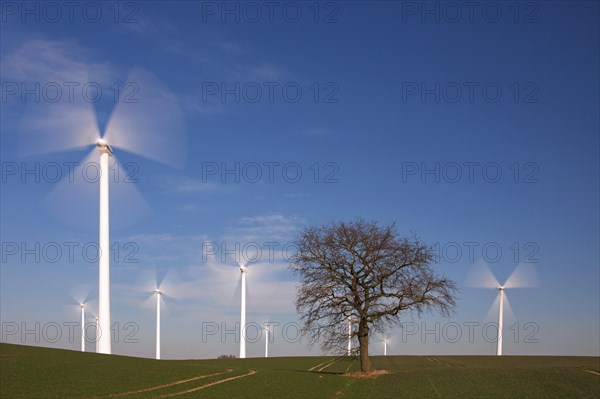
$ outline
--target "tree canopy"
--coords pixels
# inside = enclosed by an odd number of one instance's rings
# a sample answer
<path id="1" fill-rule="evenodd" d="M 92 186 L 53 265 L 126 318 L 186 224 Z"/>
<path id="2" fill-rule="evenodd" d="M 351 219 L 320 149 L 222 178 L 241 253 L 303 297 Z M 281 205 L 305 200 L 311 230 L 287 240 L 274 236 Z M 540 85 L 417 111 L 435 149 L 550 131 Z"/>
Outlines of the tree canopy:
<path id="1" fill-rule="evenodd" d="M 404 312 L 415 312 L 419 315 L 427 311 L 436 311 L 447 317 L 455 307 L 456 284 L 451 280 L 435 273 L 432 266 L 434 257 L 433 249 L 422 242 L 415 236 L 404 238 L 399 236 L 394 223 L 383 226 L 374 221 L 368 222 L 362 219 L 347 222 L 342 221 L 319 227 L 310 227 L 301 232 L 296 242 L 298 250 L 290 263 L 290 269 L 299 276 L 301 284 L 296 297 L 296 307 L 303 323 L 303 334 L 308 336 L 311 344 L 319 343 L 326 352 L 341 352 L 347 350 L 348 334 L 348 323 L 354 323 L 350 338 L 356 337 L 359 345 L 352 353 L 360 355 L 361 371 L 371 371 L 371 365 L 368 354 L 369 336 L 372 331 L 383 332 L 392 325 L 400 323 L 400 315 Z"/>

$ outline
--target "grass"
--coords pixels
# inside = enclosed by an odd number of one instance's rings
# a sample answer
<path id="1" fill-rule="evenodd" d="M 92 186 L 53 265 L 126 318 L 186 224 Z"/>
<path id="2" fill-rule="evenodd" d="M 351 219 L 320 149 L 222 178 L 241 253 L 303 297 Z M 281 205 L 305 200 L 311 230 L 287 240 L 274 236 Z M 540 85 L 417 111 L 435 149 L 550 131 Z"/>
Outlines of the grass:
<path id="1" fill-rule="evenodd" d="M 164 397 L 187 398 L 207 397 L 212 398 L 434 398 L 600 398 L 600 375 L 591 372 L 600 373 L 600 357 L 506 356 L 375 356 L 371 359 L 375 368 L 388 370 L 392 373 L 370 378 L 352 378 L 341 374 L 358 370 L 358 361 L 343 359 L 327 366 L 332 357 L 305 357 L 208 360 L 154 360 L 6 344 L 0 344 L 0 398 L 153 398 Z M 160 385 L 167 385 L 162 388 L 137 392 Z"/>

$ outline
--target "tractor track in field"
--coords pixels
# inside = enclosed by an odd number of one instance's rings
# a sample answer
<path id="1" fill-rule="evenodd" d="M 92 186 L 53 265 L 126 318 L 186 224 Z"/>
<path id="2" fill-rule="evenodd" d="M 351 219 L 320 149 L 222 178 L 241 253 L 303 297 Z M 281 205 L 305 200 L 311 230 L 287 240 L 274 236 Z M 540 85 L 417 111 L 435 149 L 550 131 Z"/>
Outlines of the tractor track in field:
<path id="1" fill-rule="evenodd" d="M 465 366 L 463 365 L 452 362 L 446 361 L 447 360 L 442 360 L 436 357 L 431 357 L 427 356 L 424 358 L 431 362 L 436 363 L 440 365 L 443 365 L 450 368 L 465 368 Z"/>
<path id="2" fill-rule="evenodd" d="M 309 369 L 308 371 L 314 371 L 318 372 L 322 371 L 327 368 L 334 364 L 336 362 L 342 359 L 340 358 L 333 358 L 335 359 L 328 360 L 317 365 Z"/>
<path id="3" fill-rule="evenodd" d="M 146 388 L 139 389 L 132 391 L 123 392 L 106 396 L 102 396 L 102 398 L 117 398 L 132 395 L 136 395 L 157 390 L 171 387 L 177 385 L 184 384 L 190 382 L 199 380 L 224 374 L 231 373 L 234 369 L 226 369 L 225 371 L 221 371 L 217 373 L 205 374 L 183 380 L 179 380 L 167 383 Z M 94 397 L 90 399 L 95 399 L 100 397 Z"/>
<path id="4" fill-rule="evenodd" d="M 600 376 L 600 373 L 598 372 L 586 369 L 582 369 L 587 372 L 595 375 Z"/>
<path id="5" fill-rule="evenodd" d="M 194 392 L 207 388 L 223 383 L 234 380 L 250 376 L 255 374 L 258 372 L 255 370 L 251 370 L 246 373 L 241 375 L 226 378 L 192 388 L 179 392 L 167 394 L 160 396 L 154 398 L 159 399 L 177 396 L 189 393 Z"/>

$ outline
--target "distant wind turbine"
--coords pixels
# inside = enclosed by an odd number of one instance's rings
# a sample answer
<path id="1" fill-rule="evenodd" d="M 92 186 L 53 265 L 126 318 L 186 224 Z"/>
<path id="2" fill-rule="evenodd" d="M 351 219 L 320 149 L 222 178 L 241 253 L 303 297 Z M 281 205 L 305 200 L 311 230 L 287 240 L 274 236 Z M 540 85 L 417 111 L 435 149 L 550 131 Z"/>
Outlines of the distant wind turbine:
<path id="1" fill-rule="evenodd" d="M 156 302 L 157 300 L 156 307 L 156 359 L 160 359 L 161 357 L 161 351 L 160 342 L 161 344 L 160 329 L 161 326 L 160 321 L 161 297 L 161 292 L 158 288 L 155 290 L 156 294 Z"/>
<path id="2" fill-rule="evenodd" d="M 86 306 L 89 306 L 90 291 L 89 287 L 80 285 L 75 287 L 71 288 L 69 293 L 72 300 L 72 304 L 67 307 L 73 309 L 74 309 L 76 304 L 79 312 L 80 318 L 80 333 L 81 341 L 80 350 L 85 353 L 85 318 L 86 314 L 85 310 Z"/>
<path id="3" fill-rule="evenodd" d="M 141 280 L 136 284 L 137 290 L 148 296 L 145 302 L 145 305 L 150 306 L 154 305 L 156 309 L 156 326 L 155 359 L 161 359 L 161 308 L 164 306 L 163 303 L 166 298 L 176 298 L 178 295 L 177 288 L 177 283 L 174 278 L 173 269 L 170 269 L 160 276 L 158 271 L 151 273 L 145 273 Z M 154 295 L 155 297 L 155 301 L 152 305 Z"/>
<path id="4" fill-rule="evenodd" d="M 269 326 L 267 325 L 264 326 L 265 334 L 265 358 L 268 358 L 268 352 L 269 334 Z"/>
<path id="5" fill-rule="evenodd" d="M 82 302 L 80 305 L 81 309 L 81 351 L 85 353 L 85 306 Z"/>
<path id="6" fill-rule="evenodd" d="M 387 356 L 387 348 L 389 340 L 389 337 L 384 337 L 383 341 L 384 345 L 384 356 Z"/>
<path id="7" fill-rule="evenodd" d="M 241 302 L 240 325 L 240 349 L 239 358 L 246 358 L 246 277 L 248 270 L 246 266 L 240 263 L 241 281 Z"/>
<path id="8" fill-rule="evenodd" d="M 352 352 L 352 319 L 350 316 L 348 319 L 348 338 L 347 351 L 347 355 L 350 356 Z"/>
<path id="9" fill-rule="evenodd" d="M 504 294 L 504 287 L 500 285 L 499 290 L 499 304 L 498 321 L 498 325 L 497 348 L 497 356 L 502 356 L 502 350 L 503 326 L 503 316 Z"/>
<path id="10" fill-rule="evenodd" d="M 490 288 L 498 290 L 498 324 L 497 347 L 496 352 L 497 356 L 502 356 L 503 352 L 503 326 L 505 301 L 507 308 L 511 309 L 505 291 L 508 288 L 518 288 L 535 287 L 539 286 L 539 281 L 537 273 L 532 265 L 524 263 L 519 264 L 508 278 L 504 284 L 500 284 L 486 263 L 480 263 L 476 265 L 467 278 L 466 285 L 479 288 Z"/>

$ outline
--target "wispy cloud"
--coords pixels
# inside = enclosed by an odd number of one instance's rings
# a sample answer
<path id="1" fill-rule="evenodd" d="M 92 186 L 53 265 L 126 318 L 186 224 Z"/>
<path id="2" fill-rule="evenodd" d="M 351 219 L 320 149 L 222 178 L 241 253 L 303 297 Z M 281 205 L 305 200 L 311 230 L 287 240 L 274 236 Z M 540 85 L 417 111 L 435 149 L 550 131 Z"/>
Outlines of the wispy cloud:
<path id="1" fill-rule="evenodd" d="M 217 187 L 213 184 L 207 182 L 203 182 L 189 178 L 187 178 L 175 183 L 175 190 L 179 192 L 199 192 L 213 190 Z"/>
<path id="2" fill-rule="evenodd" d="M 146 268 L 151 267 L 162 269 L 166 267 L 181 267 L 187 265 L 197 265 L 201 263 L 202 259 L 202 245 L 207 239 L 207 235 L 176 235 L 172 233 L 148 233 L 129 236 L 129 241 L 137 244 L 139 251 L 136 255 L 139 260 L 139 264 Z"/>
<path id="3" fill-rule="evenodd" d="M 286 216 L 278 213 L 264 215 L 243 217 L 239 219 L 237 225 L 232 228 L 227 236 L 229 238 L 237 237 L 243 240 L 265 240 L 265 238 L 272 240 L 290 240 L 293 234 L 299 230 L 305 222 L 302 218 L 290 216 Z"/>
<path id="4" fill-rule="evenodd" d="M 22 41 L 19 45 L 11 51 L 3 55 L 1 63 L 3 78 L 16 79 L 22 81 L 41 81 L 48 82 L 52 81 L 86 83 L 91 81 L 96 82 L 109 82 L 114 78 L 115 68 L 107 62 L 93 61 L 93 52 L 79 45 L 74 41 L 66 41 L 37 38 Z"/>
<path id="5" fill-rule="evenodd" d="M 201 207 L 197 204 L 193 203 L 189 203 L 179 207 L 179 211 L 184 212 L 188 212 L 190 213 L 199 211 L 203 209 L 202 207 Z"/>
<path id="6" fill-rule="evenodd" d="M 265 59 L 257 59 L 252 49 L 241 43 L 226 39 L 226 35 L 224 31 L 216 27 L 205 25 L 203 31 L 204 35 L 203 40 L 198 40 L 180 27 L 163 20 L 155 20 L 145 15 L 143 23 L 135 24 L 130 24 L 124 28 L 154 43 L 159 51 L 184 59 L 186 63 L 197 67 L 204 81 L 235 81 L 246 82 L 279 81 L 283 79 L 291 79 L 291 74 L 286 67 Z M 189 107 L 203 113 L 216 112 L 221 109 L 214 104 L 208 104 L 204 103 Z M 196 103 L 198 99 L 190 94 L 188 104 Z"/>
<path id="7" fill-rule="evenodd" d="M 293 199 L 299 199 L 311 197 L 309 193 L 284 193 L 283 196 L 284 198 Z"/>
<path id="8" fill-rule="evenodd" d="M 214 191 L 219 190 L 219 186 L 213 183 L 207 182 L 203 182 L 199 180 L 187 177 L 170 176 L 164 175 L 159 178 L 159 185 L 168 192 L 187 193 L 193 193 Z"/>
<path id="9" fill-rule="evenodd" d="M 140 294 L 136 293 L 141 285 L 150 287 L 149 283 L 140 284 L 141 275 L 147 276 L 151 273 L 174 276 L 168 283 L 171 295 L 187 303 L 200 303 L 203 309 L 220 309 L 221 315 L 234 314 L 239 311 L 239 289 L 240 273 L 233 256 L 229 256 L 226 262 L 222 261 L 220 254 L 210 255 L 203 253 L 203 244 L 207 242 L 218 242 L 219 238 L 209 241 L 206 235 L 178 235 L 169 233 L 131 235 L 130 240 L 137 243 L 140 249 L 138 271 L 126 270 L 132 278 L 118 287 L 120 294 L 132 301 L 139 301 Z M 293 297 L 289 294 L 295 290 L 296 281 L 291 279 L 287 267 L 287 263 L 278 258 L 273 262 L 264 256 L 260 261 L 248 265 L 248 304 L 250 313 L 254 309 L 268 315 L 294 312 Z M 295 218 L 288 218 L 282 215 L 267 215 L 243 218 L 244 223 L 259 228 L 279 223 L 286 225 L 294 222 Z M 241 235 L 232 231 L 232 234 Z"/>

